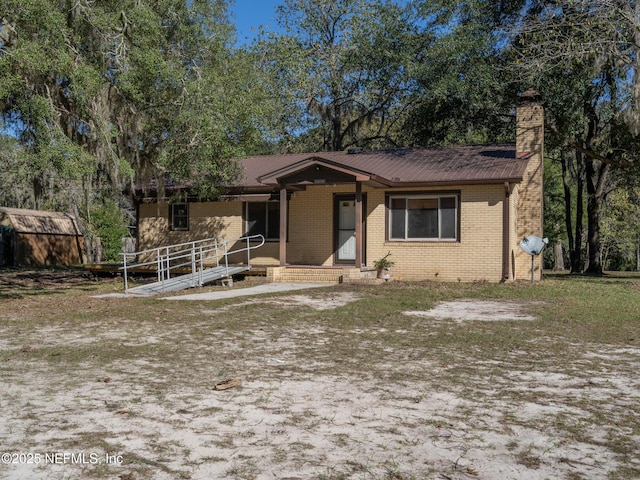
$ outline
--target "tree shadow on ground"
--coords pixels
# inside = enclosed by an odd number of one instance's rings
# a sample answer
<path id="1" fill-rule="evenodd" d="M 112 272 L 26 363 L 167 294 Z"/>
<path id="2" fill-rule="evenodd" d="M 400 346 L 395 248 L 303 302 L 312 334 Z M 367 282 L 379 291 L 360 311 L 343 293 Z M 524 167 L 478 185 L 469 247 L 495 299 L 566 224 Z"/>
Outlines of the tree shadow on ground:
<path id="1" fill-rule="evenodd" d="M 577 278 L 585 280 L 603 283 L 614 282 L 618 282 L 621 280 L 626 280 L 640 282 L 640 272 L 628 271 L 607 271 L 600 275 L 590 274 L 578 274 L 566 272 L 550 272 L 544 271 L 544 278 L 560 280 L 574 280 Z"/>
<path id="2" fill-rule="evenodd" d="M 8 300 L 43 295 L 60 294 L 71 288 L 86 289 L 90 284 L 92 275 L 84 270 L 69 270 L 3 269 L 0 272 L 0 300 Z"/>

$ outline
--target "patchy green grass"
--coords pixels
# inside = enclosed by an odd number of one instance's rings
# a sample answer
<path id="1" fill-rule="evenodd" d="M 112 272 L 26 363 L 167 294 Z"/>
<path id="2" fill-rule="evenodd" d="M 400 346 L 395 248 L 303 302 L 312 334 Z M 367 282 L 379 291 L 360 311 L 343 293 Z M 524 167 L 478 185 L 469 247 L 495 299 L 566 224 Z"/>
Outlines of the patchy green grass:
<path id="1" fill-rule="evenodd" d="M 132 479 L 285 478 L 345 479 L 580 478 L 631 479 L 640 475 L 640 275 L 613 275 L 602 277 L 547 276 L 541 283 L 492 284 L 388 283 L 382 285 L 334 286 L 300 293 L 205 302 L 131 298 L 95 298 L 91 295 L 122 289 L 114 279 L 97 281 L 83 276 L 47 272 L 45 276 L 0 280 L 0 392 L 0 443 L 9 452 L 95 452 L 122 455 L 122 464 L 0 465 L 0 478 L 128 478 Z M 457 300 L 496 301 L 535 316 L 535 320 L 480 321 L 407 315 L 407 311 L 429 312 L 437 303 Z M 210 389 L 217 381 L 239 377 L 243 386 L 219 393 Z M 304 298 L 338 303 L 333 308 L 320 309 L 304 304 Z"/>

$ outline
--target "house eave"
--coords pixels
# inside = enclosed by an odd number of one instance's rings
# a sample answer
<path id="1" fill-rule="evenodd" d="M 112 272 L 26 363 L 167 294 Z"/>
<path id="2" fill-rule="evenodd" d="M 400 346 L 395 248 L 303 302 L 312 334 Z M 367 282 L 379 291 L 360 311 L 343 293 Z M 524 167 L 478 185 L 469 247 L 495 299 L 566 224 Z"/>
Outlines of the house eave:
<path id="1" fill-rule="evenodd" d="M 382 188 L 404 188 L 408 187 L 412 188 L 445 187 L 450 187 L 464 185 L 501 185 L 505 182 L 514 183 L 518 183 L 522 182 L 522 177 L 513 177 L 509 178 L 497 178 L 477 180 L 478 179 L 468 180 L 450 180 L 413 182 L 389 181 L 383 184 Z"/>

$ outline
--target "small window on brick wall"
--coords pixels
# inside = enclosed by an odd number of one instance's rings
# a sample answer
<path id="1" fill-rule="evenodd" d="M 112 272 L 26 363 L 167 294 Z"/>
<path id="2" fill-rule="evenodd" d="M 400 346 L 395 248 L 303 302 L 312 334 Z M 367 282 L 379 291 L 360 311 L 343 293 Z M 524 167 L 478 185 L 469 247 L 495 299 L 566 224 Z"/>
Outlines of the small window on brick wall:
<path id="1" fill-rule="evenodd" d="M 169 207 L 169 213 L 170 229 L 177 231 L 187 231 L 189 228 L 189 218 L 188 211 L 189 211 L 187 203 L 179 203 L 175 204 L 171 204 Z"/>
<path id="2" fill-rule="evenodd" d="M 247 202 L 245 205 L 245 235 L 252 235 L 260 234 L 264 236 L 266 240 L 279 240 L 280 236 L 280 202 L 272 201 L 267 202 Z"/>
<path id="3" fill-rule="evenodd" d="M 389 196 L 389 213 L 388 236 L 389 240 L 422 241 L 453 241 L 458 239 L 458 197 L 445 195 L 439 196 L 409 195 L 411 196 Z"/>

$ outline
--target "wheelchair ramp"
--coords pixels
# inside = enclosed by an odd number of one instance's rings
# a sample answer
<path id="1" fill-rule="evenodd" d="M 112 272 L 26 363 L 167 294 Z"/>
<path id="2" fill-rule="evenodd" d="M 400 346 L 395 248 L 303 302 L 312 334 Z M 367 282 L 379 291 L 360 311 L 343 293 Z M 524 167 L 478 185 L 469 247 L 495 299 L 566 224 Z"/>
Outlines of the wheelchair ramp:
<path id="1" fill-rule="evenodd" d="M 198 287 L 251 269 L 250 258 L 250 251 L 264 245 L 265 241 L 263 235 L 255 235 L 231 240 L 209 239 L 183 244 L 172 245 L 123 255 L 123 275 L 126 293 L 147 296 Z M 133 268 L 146 267 L 157 267 L 157 282 L 129 288 L 128 281 L 128 271 Z M 229 255 L 246 256 L 246 263 L 229 265 Z M 139 258 L 146 258 L 145 262 L 135 262 Z M 191 270 L 190 273 L 184 274 L 184 269 Z M 133 258 L 133 263 L 127 260 Z"/>
<path id="2" fill-rule="evenodd" d="M 192 274 L 182 275 L 162 281 L 160 281 L 128 289 L 127 293 L 138 295 L 146 296 L 183 290 L 200 286 L 249 270 L 250 267 L 245 265 L 233 267 L 216 267 L 203 270 L 196 280 Z"/>

